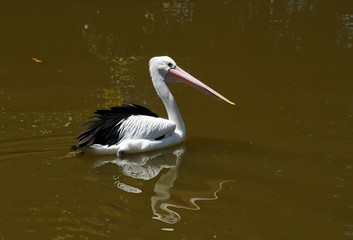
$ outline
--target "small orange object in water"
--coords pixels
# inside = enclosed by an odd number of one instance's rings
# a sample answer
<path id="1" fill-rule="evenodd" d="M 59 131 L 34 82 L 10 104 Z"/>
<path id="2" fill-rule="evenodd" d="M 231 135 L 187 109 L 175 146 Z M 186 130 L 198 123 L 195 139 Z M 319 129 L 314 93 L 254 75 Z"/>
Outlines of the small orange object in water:
<path id="1" fill-rule="evenodd" d="M 37 63 L 41 63 L 43 61 L 38 59 L 34 57 L 31 59 Z"/>

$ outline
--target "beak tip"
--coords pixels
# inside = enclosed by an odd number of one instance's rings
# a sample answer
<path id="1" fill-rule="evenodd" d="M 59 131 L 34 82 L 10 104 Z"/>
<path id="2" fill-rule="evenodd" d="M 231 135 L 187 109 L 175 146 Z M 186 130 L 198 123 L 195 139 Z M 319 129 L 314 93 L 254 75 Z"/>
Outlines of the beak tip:
<path id="1" fill-rule="evenodd" d="M 234 107 L 237 105 L 233 102 L 229 102 L 231 101 L 227 102 Z"/>

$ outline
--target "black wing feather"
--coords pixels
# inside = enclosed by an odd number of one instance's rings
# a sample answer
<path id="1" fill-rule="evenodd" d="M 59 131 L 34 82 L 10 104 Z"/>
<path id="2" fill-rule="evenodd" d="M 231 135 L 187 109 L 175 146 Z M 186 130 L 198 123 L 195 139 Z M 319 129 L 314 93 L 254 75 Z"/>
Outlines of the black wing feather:
<path id="1" fill-rule="evenodd" d="M 133 115 L 145 115 L 154 117 L 158 117 L 158 115 L 146 108 L 135 104 L 125 104 L 105 110 L 98 110 L 94 113 L 98 115 L 88 118 L 91 120 L 82 125 L 83 126 L 88 125 L 88 128 L 80 133 L 77 139 L 79 141 L 76 146 L 72 146 L 71 150 L 75 151 L 77 149 L 95 144 L 110 145 L 116 144 L 123 137 L 119 135 L 119 130 L 120 125 L 121 121 Z"/>

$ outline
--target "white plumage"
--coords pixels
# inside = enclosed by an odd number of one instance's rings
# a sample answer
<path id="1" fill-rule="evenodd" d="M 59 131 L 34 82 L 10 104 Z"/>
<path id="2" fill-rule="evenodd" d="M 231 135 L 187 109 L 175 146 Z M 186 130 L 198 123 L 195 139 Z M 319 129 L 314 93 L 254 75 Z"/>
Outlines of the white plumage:
<path id="1" fill-rule="evenodd" d="M 179 143 L 185 139 L 186 131 L 185 126 L 174 98 L 169 89 L 168 84 L 172 82 L 184 82 L 211 96 L 217 98 L 234 106 L 235 104 L 224 97 L 180 68 L 176 64 L 170 57 L 165 56 L 163 57 L 154 57 L 149 62 L 149 69 L 153 84 L 157 93 L 164 103 L 168 116 L 168 120 L 158 117 L 158 115 L 143 107 L 133 104 L 127 105 L 123 105 L 106 110 L 96 110 L 97 116 L 93 117 L 93 121 L 89 122 L 89 128 L 81 133 L 78 138 L 79 142 L 77 145 L 72 147 L 73 151 L 80 148 L 98 154 L 109 154 L 116 153 L 120 155 L 127 153 L 143 152 L 171 146 Z"/>
<path id="2" fill-rule="evenodd" d="M 176 125 L 174 122 L 166 119 L 153 117 L 149 116 L 139 115 L 135 115 L 128 117 L 126 120 L 122 120 L 119 130 L 121 135 L 123 135 L 120 141 L 121 142 L 125 140 L 132 139 L 151 139 L 153 140 L 163 136 L 163 137 L 167 137 L 175 131 Z"/>

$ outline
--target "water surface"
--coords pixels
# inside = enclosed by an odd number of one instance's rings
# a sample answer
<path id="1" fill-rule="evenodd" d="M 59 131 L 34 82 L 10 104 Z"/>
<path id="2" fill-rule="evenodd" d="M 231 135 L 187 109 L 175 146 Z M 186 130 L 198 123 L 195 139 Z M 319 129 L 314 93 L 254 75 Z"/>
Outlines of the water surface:
<path id="1" fill-rule="evenodd" d="M 121 1 L 87 2 L 37 1 L 18 3 L 5 1 L 0 11 L 2 35 L 0 42 L 2 55 L 0 62 L 0 239 L 261 239 L 353 239 L 353 127 L 353 54 L 353 6 L 350 1 L 302 0 L 286 1 L 230 0 L 216 1 L 180 0 L 174 1 Z M 186 142 L 172 148 L 124 157 L 76 155 L 69 152 L 82 123 L 97 109 L 110 107 L 123 103 L 134 103 L 146 106 L 161 116 L 166 116 L 163 104 L 155 93 L 148 72 L 148 60 L 155 55 L 170 55 L 182 68 L 238 104 L 234 109 L 183 84 L 170 85 L 188 130 Z"/>

